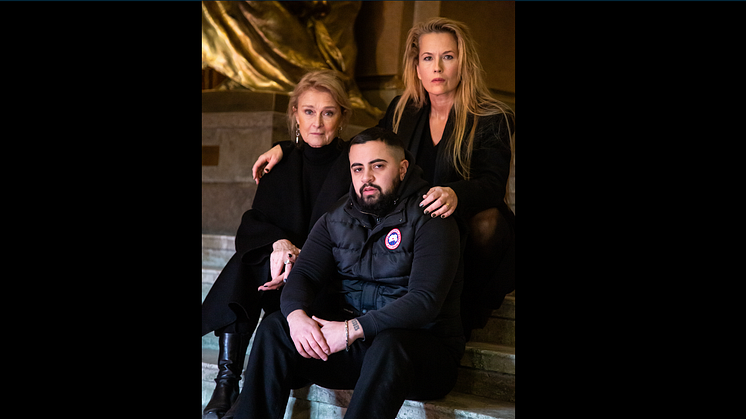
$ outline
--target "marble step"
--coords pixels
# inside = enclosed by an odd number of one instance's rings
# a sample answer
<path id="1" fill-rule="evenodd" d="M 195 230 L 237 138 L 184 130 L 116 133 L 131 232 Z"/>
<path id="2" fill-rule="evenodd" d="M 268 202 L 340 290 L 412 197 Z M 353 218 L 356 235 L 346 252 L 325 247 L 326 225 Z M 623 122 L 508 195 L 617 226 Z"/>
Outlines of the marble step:
<path id="1" fill-rule="evenodd" d="M 477 370 L 497 372 L 504 374 L 515 375 L 515 348 L 508 346 L 498 345 L 490 343 L 480 342 L 468 342 L 461 362 L 461 367 Z M 213 333 L 209 333 L 202 337 L 202 350 L 215 351 L 215 358 L 209 361 L 214 363 L 217 358 L 218 343 L 218 339 Z"/>
<path id="2" fill-rule="evenodd" d="M 466 346 L 464 356 L 461 361 L 461 365 L 455 391 L 504 401 L 515 402 L 515 348 L 482 342 L 469 342 Z M 202 347 L 203 385 L 203 393 L 207 392 L 206 396 L 209 400 L 214 385 L 213 380 L 217 373 L 218 340 L 212 333 L 203 337 Z M 249 353 L 253 342 L 253 337 L 249 347 Z M 249 361 L 247 355 L 245 363 Z"/>
<path id="3" fill-rule="evenodd" d="M 235 236 L 202 234 L 202 264 L 203 268 L 215 268 L 219 270 L 222 269 L 235 252 Z"/>
<path id="4" fill-rule="evenodd" d="M 458 375 L 457 382 L 454 388 L 455 392 L 477 396 L 500 401 L 515 403 L 515 375 L 479 370 L 461 368 Z"/>
<path id="5" fill-rule="evenodd" d="M 508 346 L 515 347 L 515 296 L 508 295 L 498 310 L 493 311 L 484 328 L 472 330 L 470 341 L 479 342 L 485 342 Z"/>
<path id="6" fill-rule="evenodd" d="M 455 392 L 466 395 L 479 396 L 515 403 L 515 291 L 507 296 L 499 309 L 494 311 L 485 328 L 472 331 L 472 340 L 467 343 L 465 354 L 462 360 Z M 223 267 L 234 253 L 234 240 L 233 236 L 203 235 L 203 267 L 202 296 L 203 300 Z M 218 345 L 217 337 L 210 333 L 202 338 L 203 354 L 203 405 L 208 400 L 214 388 L 213 379 L 217 372 L 216 362 Z M 332 404 L 322 404 L 304 399 L 298 399 L 296 408 L 314 412 L 324 410 L 338 410 L 342 408 Z M 451 411 L 449 418 L 458 417 Z"/>
<path id="7" fill-rule="evenodd" d="M 473 330 L 471 338 L 469 343 L 476 342 L 482 342 L 505 346 L 515 347 L 515 297 L 510 296 L 506 296 L 505 300 L 499 310 L 494 311 L 485 328 Z M 202 302 L 204 300 L 220 270 L 212 268 L 202 268 Z M 215 348 L 217 340 L 211 333 L 203 337 L 203 347 L 211 339 L 215 339 Z M 501 317 L 503 316 L 512 316 L 512 318 Z"/>
<path id="8" fill-rule="evenodd" d="M 471 395 L 458 393 L 454 391 L 441 400 L 419 401 L 406 400 L 397 415 L 398 419 L 515 419 L 515 403 L 503 402 Z M 308 387 L 292 391 L 286 412 L 285 419 L 342 419 L 353 392 L 349 390 L 332 390 L 312 385 Z"/>
<path id="9" fill-rule="evenodd" d="M 472 341 L 467 342 L 465 352 L 461 362 L 461 367 L 477 370 L 496 372 L 504 374 L 515 375 L 515 348 L 510 346 L 503 345 L 486 342 Z M 202 346 L 203 350 L 212 350 L 217 351 L 219 347 L 218 343 L 218 339 L 213 333 L 209 333 L 202 337 Z M 214 358 L 211 362 L 215 362 Z"/>
<path id="10" fill-rule="evenodd" d="M 443 399 L 428 401 L 405 401 L 397 417 L 400 419 L 515 419 L 515 403 L 497 400 L 453 391 Z M 292 391 L 284 419 L 339 419 L 343 417 L 352 394 L 352 390 L 332 390 L 312 385 L 307 387 Z M 216 359 L 217 351 L 203 350 L 202 403 L 203 410 L 216 387 L 213 379 L 217 371 L 217 366 L 211 360 Z M 241 380 L 240 387 L 244 386 Z"/>
<path id="11" fill-rule="evenodd" d="M 515 290 L 506 296 L 503 302 L 498 310 L 493 311 L 492 316 L 502 318 L 515 320 Z"/>
<path id="12" fill-rule="evenodd" d="M 461 363 L 462 369 L 479 370 L 493 372 L 515 376 L 515 348 L 506 346 L 480 342 L 468 342 Z M 214 364 L 217 360 L 218 342 L 218 338 L 211 333 L 202 337 L 203 362 Z"/>
<path id="13" fill-rule="evenodd" d="M 471 341 L 466 343 L 466 349 L 463 357 L 461 361 L 461 366 L 473 369 L 498 372 L 508 374 L 515 375 L 515 348 L 513 347 L 483 342 L 475 342 Z"/>

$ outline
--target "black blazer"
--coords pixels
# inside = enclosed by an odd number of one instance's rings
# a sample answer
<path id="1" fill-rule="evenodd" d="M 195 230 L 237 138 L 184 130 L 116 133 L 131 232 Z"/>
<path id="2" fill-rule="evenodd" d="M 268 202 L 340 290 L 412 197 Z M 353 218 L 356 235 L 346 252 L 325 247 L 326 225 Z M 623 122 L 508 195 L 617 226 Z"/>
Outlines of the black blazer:
<path id="1" fill-rule="evenodd" d="M 485 209 L 496 207 L 500 210 L 504 217 L 514 224 L 514 215 L 504 201 L 509 173 L 511 153 L 507 124 L 502 114 L 479 118 L 471 163 L 471 180 L 466 180 L 460 176 L 447 158 L 447 147 L 439 147 L 435 170 L 434 185 L 450 187 L 456 192 L 459 201 L 457 211 L 467 218 Z M 399 127 L 398 134 L 410 152 L 416 158 L 423 133 L 429 120 L 430 106 L 428 101 L 419 111 L 409 104 L 405 109 Z M 393 130 L 393 120 L 394 110 L 401 97 L 399 95 L 391 102 L 383 119 L 380 120 L 378 126 Z M 452 110 L 445 128 L 443 138 L 447 141 L 453 131 L 453 121 L 456 113 Z M 467 132 L 470 132 L 474 118 L 470 116 L 467 125 Z"/>

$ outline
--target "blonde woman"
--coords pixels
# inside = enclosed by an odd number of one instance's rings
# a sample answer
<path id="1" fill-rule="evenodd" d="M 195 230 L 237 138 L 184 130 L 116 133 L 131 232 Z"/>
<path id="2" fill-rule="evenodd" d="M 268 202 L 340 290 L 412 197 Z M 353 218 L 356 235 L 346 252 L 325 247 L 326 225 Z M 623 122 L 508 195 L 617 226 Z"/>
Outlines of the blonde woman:
<path id="1" fill-rule="evenodd" d="M 435 18 L 415 26 L 408 33 L 403 64 L 404 93 L 392 101 L 379 125 L 393 130 L 399 134 L 425 174 L 425 179 L 435 186 L 424 195 L 421 205 L 425 213 L 434 216 L 447 217 L 455 214 L 469 225 L 469 237 L 464 255 L 465 267 L 465 285 L 462 300 L 462 319 L 468 339 L 471 329 L 484 327 L 490 312 L 500 306 L 506 294 L 514 290 L 514 216 L 504 200 L 510 167 L 512 134 L 514 127 L 514 111 L 491 96 L 484 80 L 484 72 L 468 29 L 463 23 L 444 18 Z"/>

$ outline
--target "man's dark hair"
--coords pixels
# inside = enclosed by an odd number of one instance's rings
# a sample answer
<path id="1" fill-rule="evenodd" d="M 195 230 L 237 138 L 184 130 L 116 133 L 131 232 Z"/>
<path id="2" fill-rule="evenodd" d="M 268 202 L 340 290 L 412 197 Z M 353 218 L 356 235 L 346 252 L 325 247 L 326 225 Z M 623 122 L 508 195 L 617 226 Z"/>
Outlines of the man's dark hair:
<path id="1" fill-rule="evenodd" d="M 371 127 L 359 133 L 350 140 L 350 146 L 358 144 L 363 144 L 372 141 L 381 141 L 391 148 L 395 149 L 394 155 L 403 160 L 405 156 L 405 148 L 403 143 L 397 134 L 387 129 L 379 127 Z"/>

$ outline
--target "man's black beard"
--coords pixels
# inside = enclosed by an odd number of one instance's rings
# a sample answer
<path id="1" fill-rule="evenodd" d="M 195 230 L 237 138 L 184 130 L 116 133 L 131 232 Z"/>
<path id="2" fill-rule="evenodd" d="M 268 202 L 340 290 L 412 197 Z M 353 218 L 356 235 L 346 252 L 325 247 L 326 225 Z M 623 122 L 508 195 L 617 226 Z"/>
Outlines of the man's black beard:
<path id="1" fill-rule="evenodd" d="M 401 181 L 397 178 L 395 178 L 395 184 L 389 193 L 385 194 L 382 193 L 376 201 L 371 203 L 366 202 L 362 197 L 364 188 L 369 187 L 373 187 L 382 192 L 378 185 L 368 184 L 361 186 L 360 191 L 360 196 L 357 196 L 358 203 L 362 211 L 376 215 L 381 216 L 388 214 L 395 207 L 396 192 Z"/>

